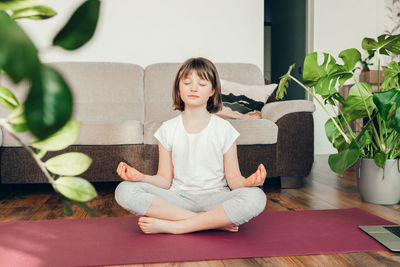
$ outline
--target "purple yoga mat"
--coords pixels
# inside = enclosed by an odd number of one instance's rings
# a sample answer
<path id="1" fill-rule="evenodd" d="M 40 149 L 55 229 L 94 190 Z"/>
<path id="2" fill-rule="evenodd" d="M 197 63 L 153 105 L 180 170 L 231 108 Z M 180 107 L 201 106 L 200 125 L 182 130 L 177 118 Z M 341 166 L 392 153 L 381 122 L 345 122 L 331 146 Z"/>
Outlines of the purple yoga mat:
<path id="1" fill-rule="evenodd" d="M 231 233 L 219 231 L 207 231 L 182 235 L 159 234 L 155 235 L 144 235 L 137 226 L 137 217 L 52 220 L 5 222 L 0 222 L 0 266 L 79 266 L 168 262 L 192 261 L 235 258 L 321 254 L 379 251 L 388 250 L 359 229 L 358 225 L 394 224 L 388 221 L 357 208 L 352 209 L 264 212 L 249 222 L 241 226 L 238 233 Z"/>

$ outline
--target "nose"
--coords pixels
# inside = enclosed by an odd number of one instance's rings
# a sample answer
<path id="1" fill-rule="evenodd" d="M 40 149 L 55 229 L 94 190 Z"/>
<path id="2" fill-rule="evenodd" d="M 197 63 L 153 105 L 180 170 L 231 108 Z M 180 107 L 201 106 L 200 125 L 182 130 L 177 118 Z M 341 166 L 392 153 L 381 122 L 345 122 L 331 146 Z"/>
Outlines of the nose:
<path id="1" fill-rule="evenodd" d="M 190 89 L 190 91 L 197 91 L 197 85 L 194 83 L 192 83 L 192 85 Z"/>

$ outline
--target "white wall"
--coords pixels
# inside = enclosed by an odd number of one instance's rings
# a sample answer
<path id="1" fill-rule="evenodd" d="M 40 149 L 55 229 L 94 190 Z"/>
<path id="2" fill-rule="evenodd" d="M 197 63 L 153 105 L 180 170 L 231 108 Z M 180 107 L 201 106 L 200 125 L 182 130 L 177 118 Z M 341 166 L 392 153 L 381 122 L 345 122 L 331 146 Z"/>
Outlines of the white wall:
<path id="1" fill-rule="evenodd" d="M 51 19 L 43 21 L 31 21 L 26 20 L 20 22 L 40 49 L 43 62 L 60 61 L 106 61 L 135 63 L 144 67 L 150 64 L 160 62 L 182 62 L 190 57 L 203 56 L 215 62 L 242 62 L 256 64 L 263 72 L 263 0 L 168 0 L 102 0 L 102 5 L 98 28 L 95 36 L 87 45 L 73 53 L 49 47 L 53 38 L 82 0 L 76 1 L 54 0 L 41 0 L 40 4 L 45 4 L 56 10 L 59 14 Z"/>
<path id="2" fill-rule="evenodd" d="M 314 0 L 312 36 L 312 46 L 314 51 L 323 52 L 328 52 L 336 58 L 341 51 L 348 48 L 356 48 L 362 51 L 361 46 L 361 42 L 364 37 L 371 37 L 375 38 L 384 32 L 382 21 L 385 19 L 384 0 Z M 315 128 L 314 132 L 315 136 L 315 154 L 327 154 L 336 152 L 327 139 L 325 134 L 324 125 L 328 118 L 329 118 L 315 100 L 314 101 L 317 107 L 314 117 Z M 363 56 L 367 55 L 364 52 Z"/>

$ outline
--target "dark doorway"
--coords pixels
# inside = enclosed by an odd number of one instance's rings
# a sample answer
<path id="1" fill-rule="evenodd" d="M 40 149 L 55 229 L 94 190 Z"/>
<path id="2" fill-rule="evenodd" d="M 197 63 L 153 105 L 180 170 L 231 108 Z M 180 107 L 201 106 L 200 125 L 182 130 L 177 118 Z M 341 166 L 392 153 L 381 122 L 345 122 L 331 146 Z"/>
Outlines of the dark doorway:
<path id="1" fill-rule="evenodd" d="M 264 0 L 264 8 L 265 18 L 264 27 L 270 27 L 270 78 L 272 83 L 279 83 L 279 78 L 287 72 L 290 65 L 296 64 L 296 66 L 292 71 L 293 76 L 302 81 L 302 68 L 306 52 L 306 22 L 307 0 Z M 292 81 L 289 84 L 288 92 L 284 100 L 303 99 L 307 97 L 304 89 Z M 269 57 L 266 53 L 265 57 Z"/>

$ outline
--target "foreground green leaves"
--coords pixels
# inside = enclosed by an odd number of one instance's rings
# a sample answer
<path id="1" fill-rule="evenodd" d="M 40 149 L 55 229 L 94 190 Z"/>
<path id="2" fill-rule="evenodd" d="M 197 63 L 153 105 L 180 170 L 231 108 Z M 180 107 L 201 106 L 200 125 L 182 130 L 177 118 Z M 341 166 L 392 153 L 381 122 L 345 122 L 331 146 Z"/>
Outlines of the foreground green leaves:
<path id="1" fill-rule="evenodd" d="M 96 191 L 92 184 L 91 184 L 86 180 L 82 178 L 78 177 L 59 177 L 53 184 L 57 191 L 61 193 L 64 196 L 74 201 L 81 202 L 86 202 L 91 200 L 97 196 Z"/>
<path id="2" fill-rule="evenodd" d="M 81 174 L 87 170 L 92 162 L 91 158 L 86 155 L 82 153 L 76 152 L 69 152 L 71 153 L 66 153 L 52 158 L 46 161 L 45 164 L 46 168 L 51 172 L 55 174 L 69 176 L 73 176 Z"/>
<path id="3" fill-rule="evenodd" d="M 0 5 L 0 74 L 9 76 L 16 83 L 24 80 L 31 86 L 25 102 L 21 105 L 9 88 L 0 86 L 0 104 L 12 111 L 6 122 L 11 127 L 5 127 L 5 131 L 15 134 L 16 138 L 26 149 L 30 151 L 36 162 L 40 165 L 43 172 L 56 191 L 63 195 L 63 210 L 68 215 L 73 215 L 71 204 L 75 204 L 93 216 L 97 216 L 96 212 L 84 203 L 94 198 L 97 194 L 93 186 L 85 179 L 73 176 L 81 174 L 87 170 L 91 164 L 91 158 L 82 153 L 74 152 L 62 154 L 49 159 L 45 162 L 40 161 L 48 151 L 56 151 L 61 150 L 74 143 L 80 132 L 81 122 L 70 120 L 72 112 L 72 97 L 69 87 L 62 76 L 54 69 L 44 65 L 40 62 L 37 49 L 26 33 L 19 26 L 14 20 L 19 19 L 26 19 L 41 20 L 49 18 L 57 14 L 52 8 L 46 6 L 38 5 L 36 0 L 1 0 Z M 100 0 L 86 0 L 76 11 L 65 26 L 54 39 L 54 44 L 70 50 L 78 48 L 91 39 L 96 28 L 99 12 Z M 36 136 L 32 141 L 31 145 L 22 143 L 15 132 L 23 132 L 28 130 Z"/>
<path id="4" fill-rule="evenodd" d="M 47 19 L 52 17 L 57 14 L 54 10 L 49 7 L 40 5 L 36 6 L 30 7 L 19 9 L 13 12 L 11 16 L 14 19 L 20 19 L 24 18 L 28 19 L 39 20 Z"/>
<path id="5" fill-rule="evenodd" d="M 17 24 L 14 20 L 10 18 L 8 14 L 3 11 L 0 11 L 0 69 L 3 69 L 11 78 L 16 83 L 20 81 L 24 78 L 30 78 L 36 75 L 39 68 L 40 70 L 40 64 L 37 50 L 32 42 L 22 29 Z"/>
<path id="6" fill-rule="evenodd" d="M 28 126 L 32 133 L 40 139 L 43 139 L 54 133 L 70 119 L 72 112 L 72 95 L 68 86 L 61 75 L 56 71 L 50 67 L 42 65 L 40 69 L 39 75 L 35 77 L 32 81 L 31 89 L 25 103 L 25 113 Z"/>
<path id="7" fill-rule="evenodd" d="M 0 10 L 10 10 L 12 11 L 30 7 L 34 6 L 37 2 L 37 0 L 1 0 L 0 3 Z"/>
<path id="8" fill-rule="evenodd" d="M 79 135 L 81 124 L 81 122 L 73 120 L 71 120 L 66 124 L 57 132 L 46 139 L 42 140 L 33 140 L 32 147 L 41 150 L 52 151 L 56 151 L 64 149 L 75 142 L 75 141 Z"/>
<path id="9" fill-rule="evenodd" d="M 88 0 L 83 3 L 73 14 L 68 22 L 61 30 L 56 36 L 53 41 L 53 45 L 59 46 L 65 49 L 70 50 L 74 50 L 80 47 L 90 40 L 94 33 L 96 28 L 99 15 L 100 4 L 100 0 Z"/>
<path id="10" fill-rule="evenodd" d="M 19 102 L 12 92 L 7 88 L 0 85 L 0 104 L 9 109 L 14 110 L 19 104 Z"/>

